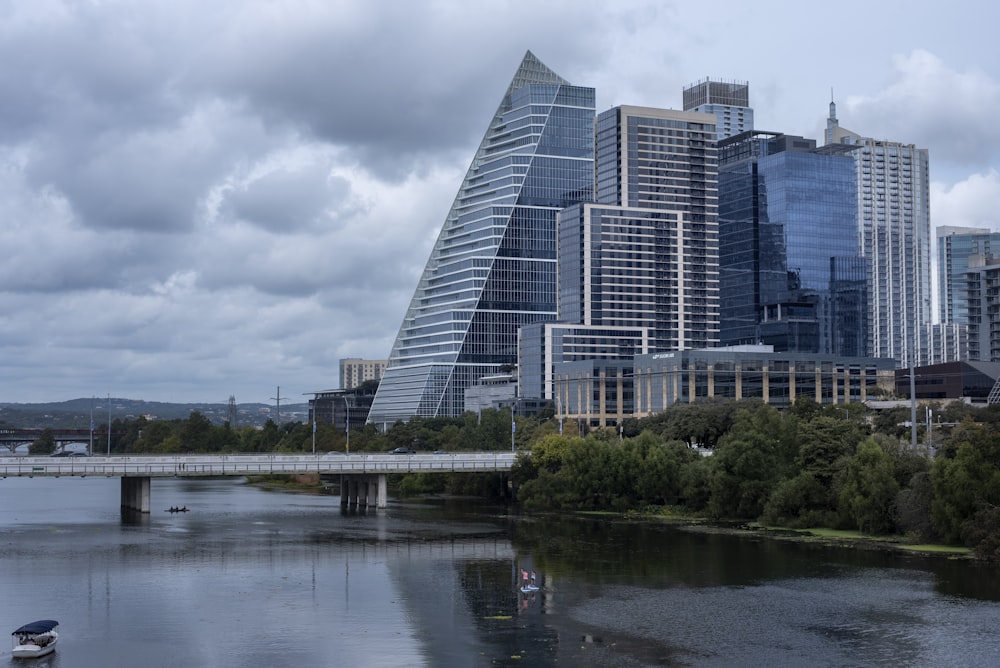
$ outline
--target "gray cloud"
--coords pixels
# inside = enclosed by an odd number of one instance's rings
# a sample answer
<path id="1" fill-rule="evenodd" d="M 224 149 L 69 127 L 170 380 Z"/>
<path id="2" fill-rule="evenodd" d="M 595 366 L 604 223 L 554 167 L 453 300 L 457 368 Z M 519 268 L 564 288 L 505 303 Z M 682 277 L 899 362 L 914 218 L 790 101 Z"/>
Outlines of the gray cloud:
<path id="1" fill-rule="evenodd" d="M 983 168 L 1000 161 L 1000 126 L 996 122 L 994 110 L 1000 107 L 1000 79 L 979 70 L 960 71 L 947 67 L 937 55 L 925 50 L 916 50 L 911 53 L 895 57 L 892 82 L 872 96 L 854 96 L 847 101 L 854 123 L 860 124 L 868 135 L 916 144 L 921 147 L 933 149 L 932 157 L 938 164 L 947 163 Z"/>
<path id="2" fill-rule="evenodd" d="M 822 123 L 832 84 L 844 98 L 842 122 L 852 129 L 930 147 L 938 216 L 964 221 L 986 219 L 997 188 L 996 127 L 988 115 L 996 105 L 1000 63 L 983 52 L 998 11 L 976 5 L 981 20 L 966 22 L 962 6 L 919 3 L 902 8 L 845 0 L 838 11 L 868 17 L 840 36 L 838 49 L 821 48 L 803 22 L 826 17 L 788 14 L 781 2 L 732 3 L 709 13 L 692 3 L 578 0 L 544 2 L 430 3 L 172 1 L 79 3 L 39 0 L 0 5 L 0 313 L 0 378 L 13 379 L 3 400 L 46 400 L 110 393 L 154 400 L 267 400 L 278 384 L 292 393 L 334 386 L 340 356 L 386 357 L 434 240 L 484 130 L 525 50 L 529 49 L 568 80 L 597 88 L 599 109 L 623 103 L 679 107 L 682 86 L 707 76 L 749 80 L 759 128 L 815 135 Z"/>

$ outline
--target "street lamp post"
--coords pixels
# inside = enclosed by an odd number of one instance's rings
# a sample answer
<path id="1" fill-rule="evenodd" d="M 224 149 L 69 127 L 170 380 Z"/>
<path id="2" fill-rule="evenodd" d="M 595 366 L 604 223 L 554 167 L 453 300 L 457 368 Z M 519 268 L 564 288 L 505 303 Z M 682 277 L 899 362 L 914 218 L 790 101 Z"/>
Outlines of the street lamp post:
<path id="1" fill-rule="evenodd" d="M 349 455 L 350 427 L 350 423 L 349 406 L 348 399 L 345 393 L 342 397 L 344 401 L 345 405 L 345 414 L 346 436 L 345 452 Z"/>
<path id="2" fill-rule="evenodd" d="M 562 435 L 563 433 L 563 419 L 561 405 L 561 399 L 558 393 L 556 397 L 557 409 L 558 424 L 559 434 Z"/>
<path id="3" fill-rule="evenodd" d="M 89 450 L 89 454 L 94 455 L 94 419 L 93 415 L 94 401 L 94 397 L 92 396 L 90 411 L 90 435 Z"/>
<path id="4" fill-rule="evenodd" d="M 515 442 L 516 422 L 515 420 L 518 398 L 515 397 L 514 402 L 511 408 L 511 424 L 512 428 L 511 433 L 511 452 L 514 453 L 515 451 Z"/>

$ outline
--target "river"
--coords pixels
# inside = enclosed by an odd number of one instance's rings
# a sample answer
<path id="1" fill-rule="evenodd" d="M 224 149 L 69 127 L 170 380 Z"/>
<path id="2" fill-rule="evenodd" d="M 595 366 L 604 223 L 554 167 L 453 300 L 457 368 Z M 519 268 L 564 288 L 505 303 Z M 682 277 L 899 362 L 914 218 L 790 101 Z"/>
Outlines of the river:
<path id="1" fill-rule="evenodd" d="M 33 619 L 56 618 L 61 624 L 57 652 L 29 664 L 51 668 L 129 667 L 500 666 L 994 666 L 1000 661 L 1000 576 L 997 569 L 963 561 L 815 546 L 741 536 L 688 532 L 656 524 L 573 518 L 520 516 L 502 507 L 460 501 L 391 501 L 386 511 L 341 512 L 339 497 L 267 491 L 234 479 L 152 480 L 153 513 L 135 518 L 120 515 L 118 480 L 101 478 L 0 479 L 0 629 L 11 630 Z M 520 593 L 521 570 L 537 573 L 539 592 Z M 23 666 L 30 663 L 11 658 L 8 646 L 0 662 Z M 164 509 L 184 504 L 191 512 L 171 514 Z"/>

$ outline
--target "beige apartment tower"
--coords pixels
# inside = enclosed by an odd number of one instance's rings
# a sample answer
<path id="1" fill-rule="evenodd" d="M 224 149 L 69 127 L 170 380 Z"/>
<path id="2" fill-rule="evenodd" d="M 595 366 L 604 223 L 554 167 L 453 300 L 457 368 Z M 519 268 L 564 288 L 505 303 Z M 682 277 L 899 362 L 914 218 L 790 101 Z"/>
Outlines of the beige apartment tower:
<path id="1" fill-rule="evenodd" d="M 369 360 L 357 358 L 346 358 L 340 360 L 340 386 L 342 390 L 349 390 L 357 387 L 367 380 L 381 380 L 388 360 Z"/>

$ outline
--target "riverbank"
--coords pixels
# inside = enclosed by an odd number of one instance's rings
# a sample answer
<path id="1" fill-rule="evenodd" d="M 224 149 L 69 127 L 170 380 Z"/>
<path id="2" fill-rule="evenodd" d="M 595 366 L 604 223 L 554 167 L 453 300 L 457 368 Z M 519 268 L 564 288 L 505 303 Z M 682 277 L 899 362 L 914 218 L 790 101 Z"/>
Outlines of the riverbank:
<path id="1" fill-rule="evenodd" d="M 974 560 L 973 550 L 966 547 L 911 542 L 904 536 L 871 536 L 857 531 L 841 530 L 817 527 L 800 529 L 764 525 L 756 522 L 733 521 L 729 522 L 714 520 L 704 516 L 690 514 L 685 511 L 671 508 L 643 512 L 629 512 L 624 515 L 608 511 L 580 511 L 580 515 L 607 518 L 617 518 L 634 521 L 663 522 L 693 533 L 712 533 L 840 547 L 915 555 Z M 322 494 L 330 491 L 321 481 L 318 474 L 291 475 L 267 475 L 247 477 L 248 483 L 268 490 L 310 494 Z"/>
<path id="2" fill-rule="evenodd" d="M 764 525 L 756 522 L 731 521 L 727 522 L 667 509 L 654 512 L 631 512 L 626 514 L 585 512 L 586 515 L 599 515 L 623 517 L 628 520 L 664 522 L 689 532 L 725 534 L 830 546 L 958 559 L 974 559 L 973 551 L 966 547 L 912 542 L 904 536 L 872 536 L 856 531 L 831 529 L 819 527 L 800 529 Z"/>
<path id="3" fill-rule="evenodd" d="M 767 539 L 878 551 L 941 557 L 953 559 L 974 559 L 972 549 L 966 547 L 908 542 L 904 536 L 870 536 L 859 532 L 821 528 L 793 529 L 760 525 L 753 523 L 740 524 L 729 527 L 708 523 L 704 524 L 692 523 L 680 527 L 691 532 L 714 533 L 722 533 L 734 535 L 755 536 Z"/>

